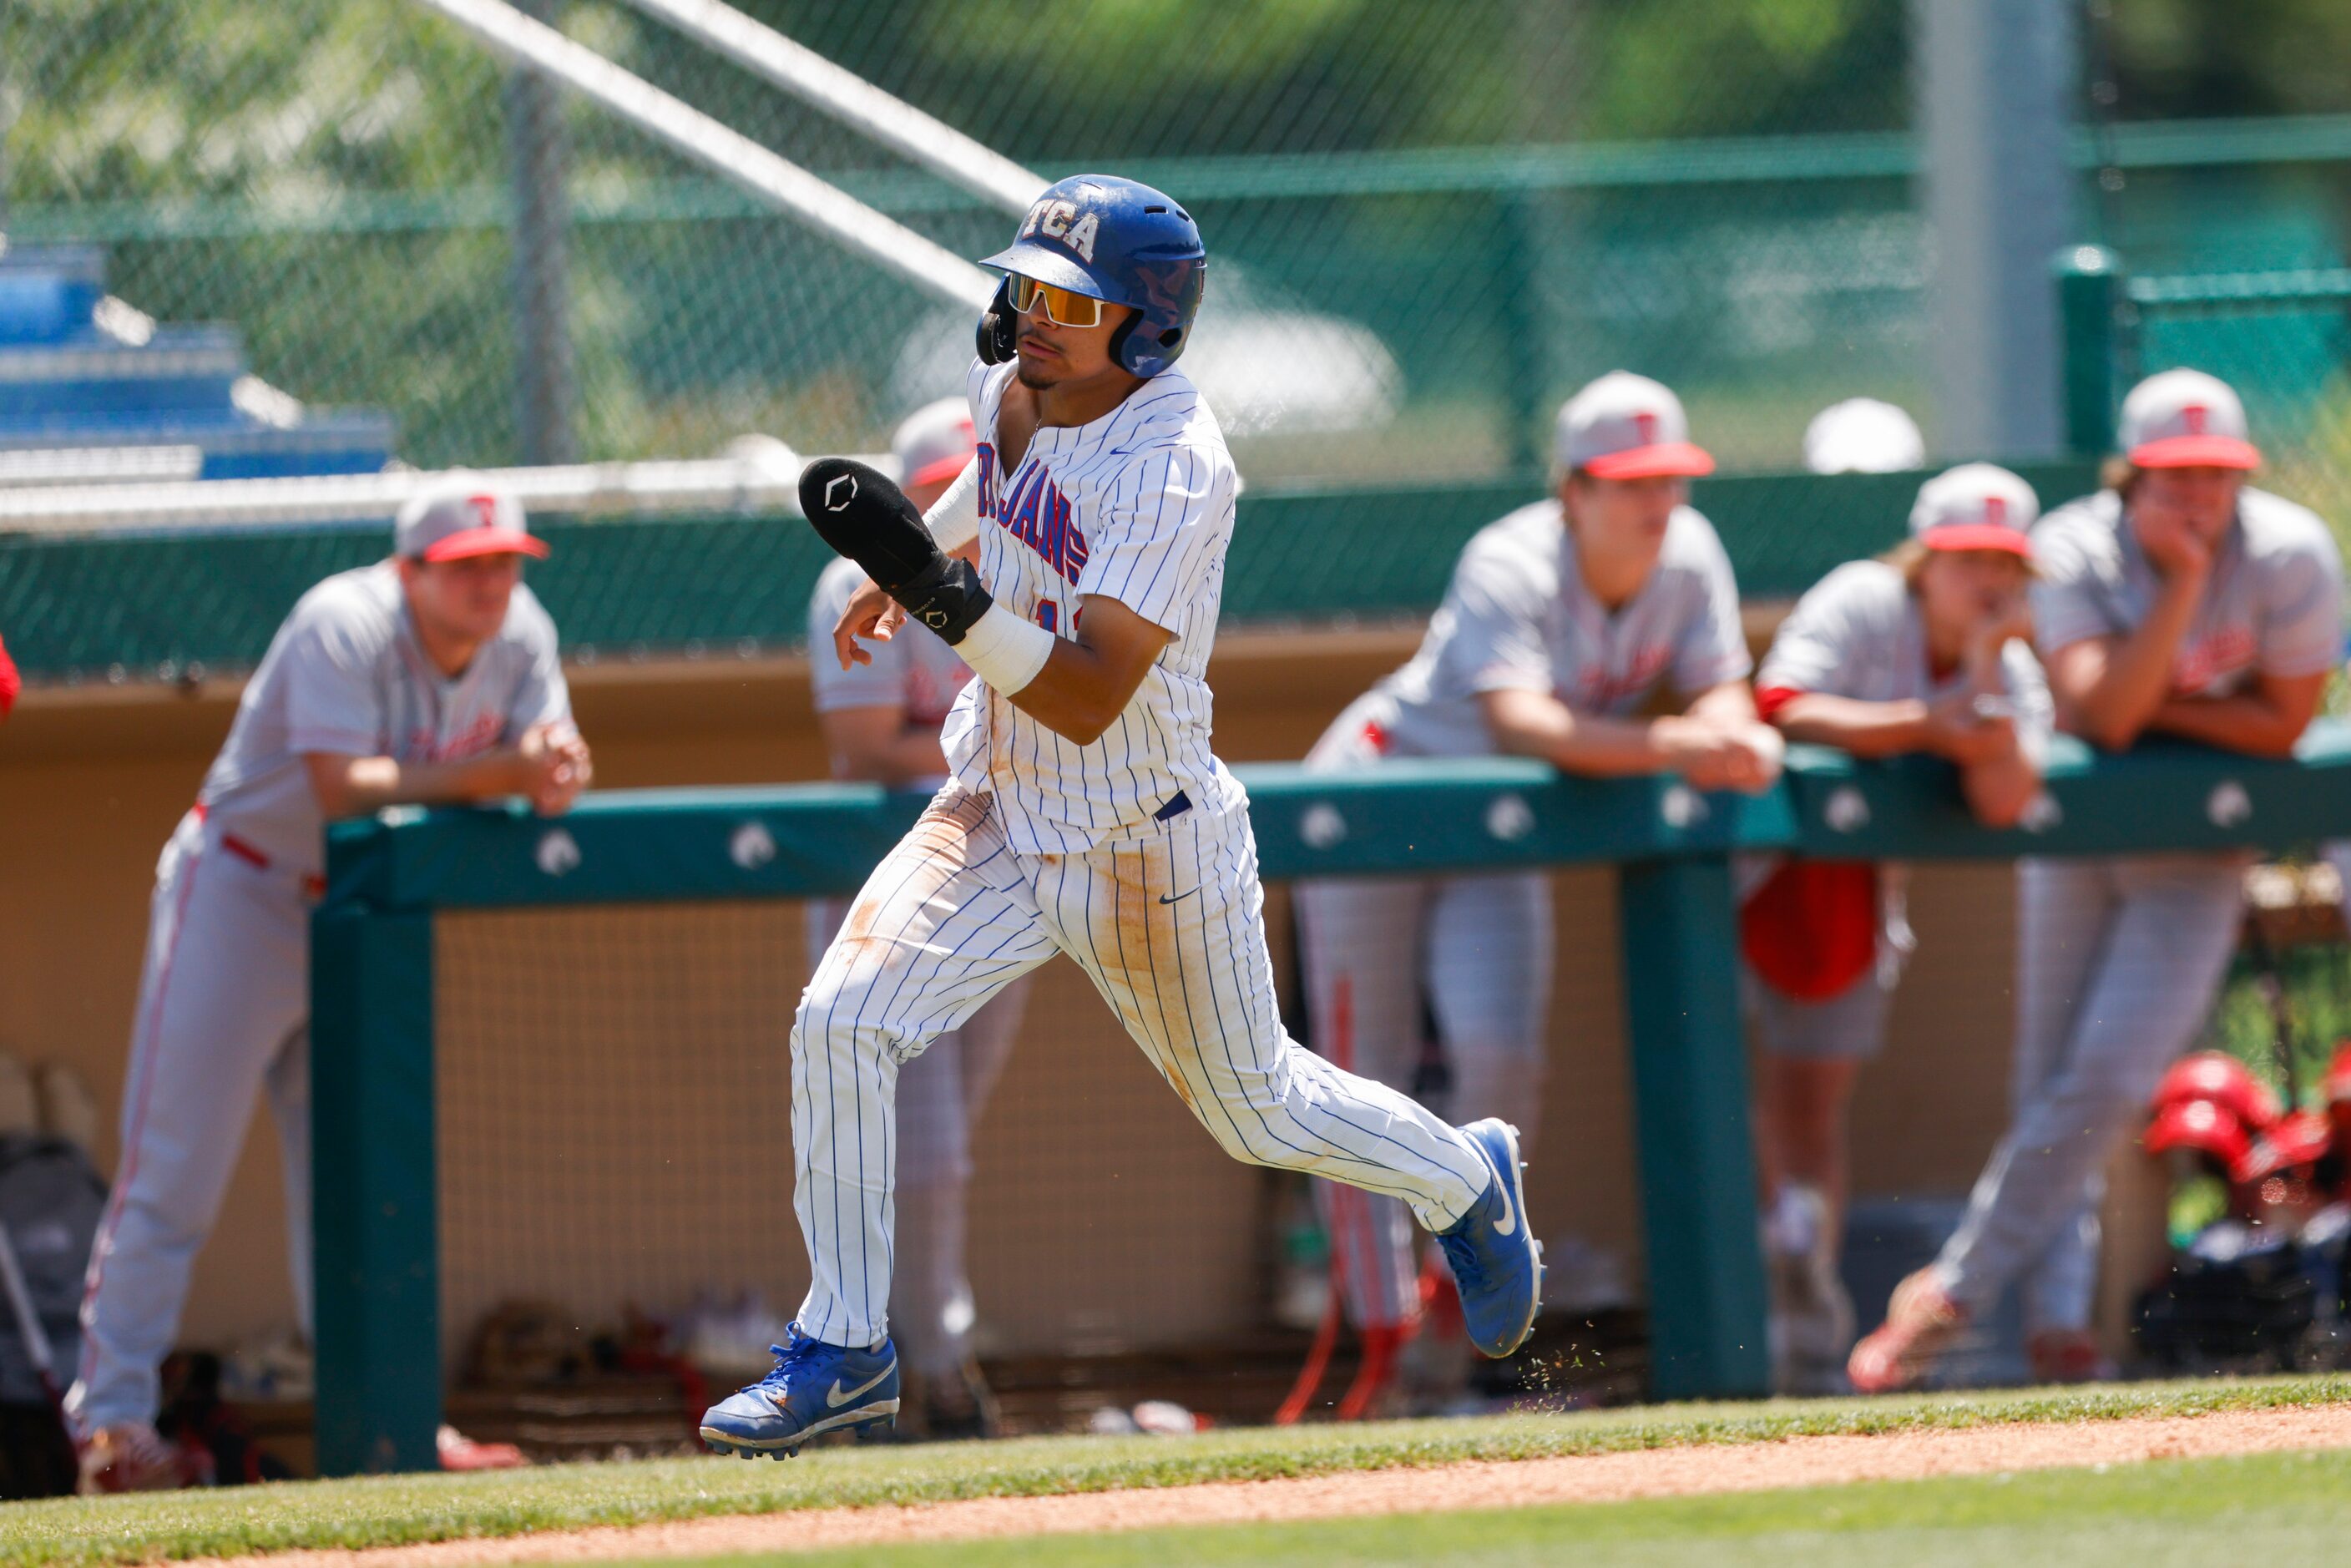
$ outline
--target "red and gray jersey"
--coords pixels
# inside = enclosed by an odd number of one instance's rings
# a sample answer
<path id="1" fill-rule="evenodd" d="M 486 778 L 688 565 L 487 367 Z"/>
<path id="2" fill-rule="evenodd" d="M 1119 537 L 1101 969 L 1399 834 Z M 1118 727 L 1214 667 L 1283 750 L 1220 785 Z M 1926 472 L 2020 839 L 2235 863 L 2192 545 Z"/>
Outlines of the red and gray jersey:
<path id="1" fill-rule="evenodd" d="M 457 677 L 444 676 L 417 643 L 394 563 L 386 561 L 330 577 L 308 590 L 282 625 L 245 691 L 228 739 L 205 778 L 199 799 L 210 820 L 282 866 L 308 874 L 321 870 L 322 816 L 302 758 L 308 753 L 392 757 L 405 762 L 455 762 L 514 742 L 532 723 L 569 719 L 569 704 L 553 623 L 528 586 L 517 586 L 505 625 Z"/>
<path id="2" fill-rule="evenodd" d="M 2223 696 L 2241 692 L 2257 674 L 2291 678 L 2328 670 L 2342 659 L 2344 643 L 2342 569 L 2338 549 L 2326 527 L 2314 514 L 2281 497 L 2248 487 L 2241 492 L 2236 518 L 2223 537 L 2202 596 L 2174 663 L 2171 690 L 2181 696 Z M 2032 593 L 2037 643 L 2044 656 L 2083 640 L 2126 635 L 2144 622 L 2159 591 L 2159 579 L 2125 518 L 2122 498 L 2113 491 L 2102 491 L 2049 513 L 2032 532 L 2040 577 Z"/>
<path id="3" fill-rule="evenodd" d="M 1460 757 L 1490 754 L 1495 747 L 1476 698 L 1488 692 L 1515 689 L 1552 692 L 1576 713 L 1614 716 L 1639 709 L 1664 683 L 1692 695 L 1749 674 L 1751 664 L 1741 629 L 1736 584 L 1720 541 L 1706 517 L 1687 505 L 1673 512 L 1655 570 L 1632 598 L 1612 613 L 1584 586 L 1558 499 L 1521 507 L 1479 531 L 1464 549 L 1446 595 L 1415 657 L 1343 716 L 1342 724 L 1379 727 L 1378 750 L 1398 755 Z"/>
<path id="4" fill-rule="evenodd" d="M 1075 636 L 1077 612 L 1087 596 L 1107 597 L 1174 634 L 1120 716 L 1099 739 L 1082 747 L 1051 731 L 977 680 L 967 685 L 944 727 L 943 741 L 953 775 L 968 789 L 994 796 L 1012 848 L 1026 853 L 1071 853 L 1128 841 L 1155 830 L 1154 815 L 1186 802 L 1213 813 L 1243 805 L 1246 797 L 1210 752 L 1211 701 L 1206 677 L 1235 518 L 1238 477 L 1213 414 L 1180 369 L 1153 377 L 1108 414 L 1081 427 L 1039 427 L 1019 466 L 1005 472 L 995 438 L 1000 400 L 1018 366 L 975 363 L 967 384 L 978 434 L 979 576 L 998 605 L 1063 637 Z"/>
<path id="5" fill-rule="evenodd" d="M 856 590 L 866 580 L 864 572 L 853 560 L 837 559 L 822 573 L 812 595 L 809 613 L 812 697 L 819 713 L 872 706 L 902 706 L 909 723 L 934 727 L 942 725 L 972 673 L 946 643 L 921 625 L 909 621 L 888 641 L 861 643 L 872 655 L 871 662 L 842 670 L 828 652 L 833 629 Z"/>
<path id="6" fill-rule="evenodd" d="M 1826 695 L 1869 702 L 1930 701 L 1957 693 L 1965 683 L 1963 671 L 1938 674 L 1930 667 L 1922 610 L 1899 570 L 1883 562 L 1864 559 L 1839 567 L 1804 594 L 1779 631 L 1757 676 L 1758 704 L 1767 712 L 1796 694 Z M 2011 640 L 2003 650 L 2004 695 L 2009 698 L 2021 743 L 2037 765 L 2045 756 L 2055 716 L 2045 677 L 2032 652 L 2021 642 Z"/>

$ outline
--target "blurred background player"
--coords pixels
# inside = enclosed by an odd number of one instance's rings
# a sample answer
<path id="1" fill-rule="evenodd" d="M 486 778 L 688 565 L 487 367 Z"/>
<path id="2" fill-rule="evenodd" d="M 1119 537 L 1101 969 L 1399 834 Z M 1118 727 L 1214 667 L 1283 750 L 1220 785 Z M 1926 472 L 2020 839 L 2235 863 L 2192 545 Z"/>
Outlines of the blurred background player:
<path id="1" fill-rule="evenodd" d="M 2009 1281 L 2024 1279 L 2028 1354 L 2036 1377 L 2055 1381 L 2098 1375 L 2104 1364 L 2087 1327 L 2104 1165 L 2170 1063 L 2189 1047 L 2221 983 L 2241 925 L 2243 856 L 2183 853 L 2075 861 L 2025 861 L 2019 865 L 2019 1004 L 2012 1121 L 1972 1192 L 1967 1215 L 1935 1262 L 1896 1287 L 1885 1324 L 1856 1345 L 1847 1370 L 1865 1393 L 1917 1382 L 1959 1326 L 1987 1310 Z M 2119 427 L 2126 455 L 2108 469 L 2106 488 L 2050 514 L 2035 531 L 2034 633 L 2063 727 L 2106 750 L 2126 750 L 2146 734 L 2166 735 L 2252 756 L 2286 756 L 2311 718 L 2343 648 L 2341 561 L 2328 528 L 2313 513 L 2244 483 L 2259 462 L 2237 393 L 2211 375 L 2177 369 L 2146 379 L 2126 398 Z"/>
<path id="2" fill-rule="evenodd" d="M 944 1034 L 900 1071 L 897 1103 L 897 1249 L 890 1314 L 907 1376 L 900 1428 L 911 1436 L 946 1437 L 994 1435 L 994 1405 L 969 1350 L 975 1307 L 965 1268 L 966 1202 L 972 1132 L 1018 1030 L 1029 982 L 1014 981 L 959 1028 Z M 846 666 L 823 656 L 810 661 L 814 703 L 834 777 L 935 790 L 948 776 L 940 727 L 971 672 L 938 636 L 914 624 L 871 646 L 871 662 Z M 977 446 L 967 400 L 956 396 L 927 405 L 904 421 L 892 439 L 909 501 L 928 511 L 971 461 Z M 824 648 L 864 575 L 853 561 L 837 559 L 820 577 L 809 611 L 810 647 Z M 837 933 L 844 908 L 829 900 L 810 905 L 808 930 L 814 965 Z"/>
<path id="3" fill-rule="evenodd" d="M 123 1102 L 120 1164 L 86 1281 L 83 1355 L 66 1405 L 82 1445 L 84 1490 L 139 1490 L 182 1483 L 186 1459 L 155 1432 L 160 1365 L 173 1343 L 194 1257 L 212 1227 L 243 1143 L 256 1091 L 266 1088 L 279 1134 L 297 1313 L 306 1337 L 310 1327 L 308 917 L 323 887 L 323 822 L 398 803 L 458 802 L 521 795 L 544 815 L 565 811 L 590 779 L 590 753 L 574 728 L 552 621 L 521 580 L 522 559 L 546 555 L 516 501 L 455 476 L 404 506 L 394 526 L 394 559 L 327 578 L 301 597 L 246 685 L 228 738 L 159 861 Z M 464 1467 L 485 1456 L 461 1443 L 450 1461 Z"/>
<path id="4" fill-rule="evenodd" d="M 4 643 L 0 643 L 0 721 L 5 721 L 10 714 L 21 690 L 21 676 Z"/>
<path id="5" fill-rule="evenodd" d="M 1806 593 L 1780 630 L 1757 677 L 1758 709 L 1791 740 L 1830 745 L 1867 758 L 1925 751 L 1953 762 L 1966 802 L 1986 826 L 2012 826 L 2038 790 L 2053 716 L 2045 683 L 2029 647 L 2030 526 L 2039 512 L 2032 487 L 2004 468 L 1971 463 L 1931 479 L 1918 490 L 1906 542 L 1886 558 L 1842 565 Z M 1785 860 L 1773 868 L 1742 904 L 1741 939 L 1757 1033 L 1757 1126 L 1773 1291 L 1775 1379 L 1783 1393 L 1837 1392 L 1854 1333 L 1854 1312 L 1838 1273 L 1846 1193 L 1846 1113 L 1860 1064 L 1883 1048 L 1893 988 L 1913 943 L 1906 915 L 1905 867 L 1861 862 Z"/>
<path id="6" fill-rule="evenodd" d="M 1871 398 L 1852 398 L 1824 408 L 1809 422 L 1802 442 L 1805 470 L 1817 475 L 1901 472 L 1923 467 L 1927 462 L 1923 437 L 1913 417 L 1897 405 Z"/>
<path id="7" fill-rule="evenodd" d="M 1687 478 L 1712 471 L 1712 458 L 1690 442 L 1680 402 L 1659 382 L 1619 371 L 1594 380 L 1562 406 L 1556 423 L 1553 495 L 1487 526 L 1467 545 L 1416 657 L 1345 709 L 1312 748 L 1307 766 L 1328 772 L 1376 768 L 1390 758 L 1522 755 L 1593 777 L 1677 772 L 1701 789 L 1763 789 L 1777 777 L 1782 748 L 1777 733 L 1758 720 L 1746 681 L 1750 667 L 1730 565 L 1710 524 L 1687 504 Z M 1403 1090 L 1412 1087 L 1424 1016 L 1431 1018 L 1453 1077 L 1452 1119 L 1509 1114 L 1533 1139 L 1553 949 L 1550 878 L 1541 872 L 1427 879 L 1364 878 L 1300 884 L 1297 894 L 1315 1047 L 1336 1064 Z M 1411 1224 L 1398 1202 L 1317 1183 L 1345 1306 L 1365 1345 L 1364 1370 L 1351 1400 L 1361 1406 L 1415 1324 L 1420 1299 Z M 1678 714 L 1639 717 L 1666 686 L 1683 699 Z"/>

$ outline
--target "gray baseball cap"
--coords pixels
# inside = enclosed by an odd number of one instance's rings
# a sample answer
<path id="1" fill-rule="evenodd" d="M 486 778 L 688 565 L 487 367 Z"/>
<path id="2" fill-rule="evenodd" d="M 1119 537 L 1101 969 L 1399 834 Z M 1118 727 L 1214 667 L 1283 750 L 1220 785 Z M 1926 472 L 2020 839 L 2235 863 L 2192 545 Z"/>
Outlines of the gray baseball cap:
<path id="1" fill-rule="evenodd" d="M 939 483 L 956 477 L 971 460 L 977 446 L 975 425 L 967 401 L 960 395 L 929 403 L 907 418 L 893 434 L 891 448 L 902 465 L 901 485 L 909 486 Z"/>
<path id="2" fill-rule="evenodd" d="M 1628 479 L 1670 476 L 1698 476 L 1714 471 L 1712 456 L 1689 442 L 1687 417 L 1678 399 L 1669 389 L 1649 378 L 1617 370 L 1594 380 L 1563 403 L 1557 419 L 1555 457 L 1562 469 L 1582 470 L 1601 479 Z"/>
<path id="3" fill-rule="evenodd" d="M 2120 443 L 2131 463 L 2140 468 L 2204 466 L 2249 471 L 2261 465 L 2261 455 L 2250 440 L 2245 411 L 2236 392 L 2219 378 L 2184 367 L 2160 372 L 2139 382 L 2124 401 L 2119 423 Z"/>
<path id="4" fill-rule="evenodd" d="M 1996 550 L 2032 558 L 2028 530 L 2040 513 L 2037 495 L 2027 482 L 2011 471 L 1990 463 L 1971 463 L 1954 467 L 1926 482 L 1920 488 L 1910 518 L 1910 533 L 1931 549 L 1945 550 Z"/>
<path id="5" fill-rule="evenodd" d="M 493 489 L 480 474 L 454 471 L 411 497 L 399 511 L 394 527 L 394 551 L 401 557 L 434 561 L 513 552 L 543 559 L 550 552 L 546 541 L 529 533 L 522 507 L 517 497 Z"/>

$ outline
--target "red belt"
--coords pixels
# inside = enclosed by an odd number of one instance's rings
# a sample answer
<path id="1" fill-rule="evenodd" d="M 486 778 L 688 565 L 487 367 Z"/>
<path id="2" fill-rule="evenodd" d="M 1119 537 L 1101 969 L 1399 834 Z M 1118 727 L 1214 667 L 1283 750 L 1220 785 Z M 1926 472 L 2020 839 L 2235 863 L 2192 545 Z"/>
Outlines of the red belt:
<path id="1" fill-rule="evenodd" d="M 223 831 L 218 840 L 225 850 L 258 870 L 266 871 L 272 868 L 272 858 L 264 851 L 234 832 Z M 322 896 L 325 890 L 325 880 L 320 874 L 309 873 L 301 878 L 302 892 L 313 898 Z M 208 808 L 200 801 L 193 810 L 200 823 L 208 818 Z"/>

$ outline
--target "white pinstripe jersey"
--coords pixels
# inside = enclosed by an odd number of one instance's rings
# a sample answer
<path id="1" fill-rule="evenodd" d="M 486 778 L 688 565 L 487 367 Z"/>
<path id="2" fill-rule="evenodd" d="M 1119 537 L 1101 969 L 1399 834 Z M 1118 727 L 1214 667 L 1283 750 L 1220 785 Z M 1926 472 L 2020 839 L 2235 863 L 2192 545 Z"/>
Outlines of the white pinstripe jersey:
<path id="1" fill-rule="evenodd" d="M 1132 840 L 1154 829 L 1153 816 L 1182 794 L 1196 808 L 1216 812 L 1244 804 L 1243 792 L 1210 752 L 1211 697 L 1206 680 L 1235 514 L 1238 476 L 1213 414 L 1180 370 L 1162 372 L 1099 420 L 1079 427 L 1040 426 L 1017 468 L 1002 472 L 995 435 L 1001 397 L 1018 367 L 975 362 L 967 382 L 978 442 L 979 575 L 998 604 L 1062 636 L 1073 636 L 1080 601 L 1094 594 L 1112 599 L 1174 634 L 1118 718 L 1097 740 L 1081 747 L 1029 717 L 979 680 L 967 685 L 946 721 L 942 737 L 953 775 L 967 788 L 994 795 L 1013 849 L 1027 853 L 1071 853 Z"/>

